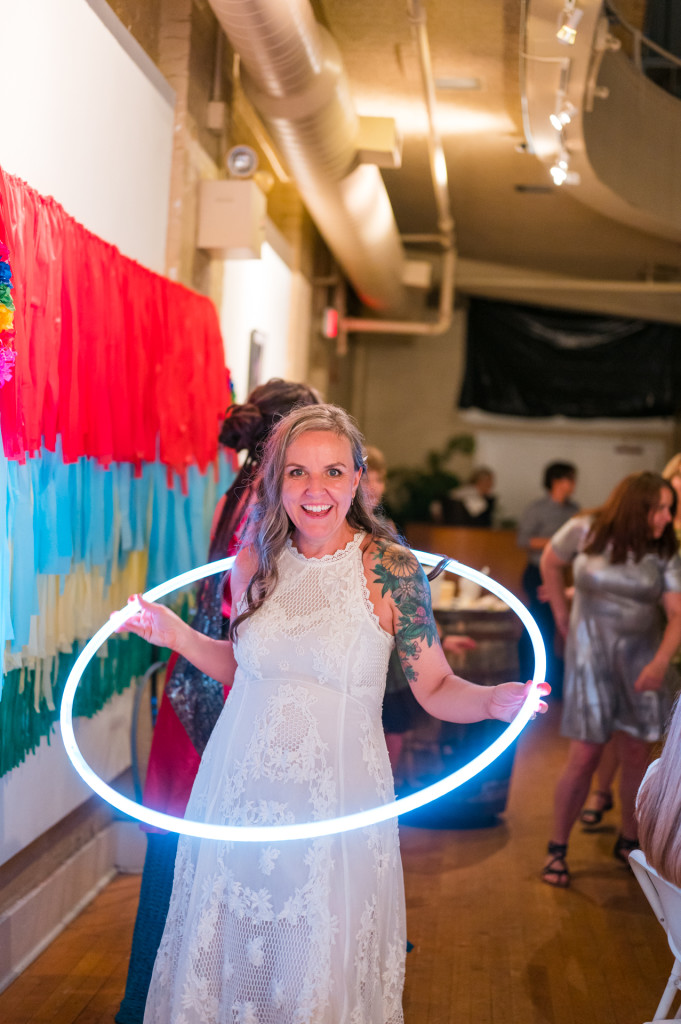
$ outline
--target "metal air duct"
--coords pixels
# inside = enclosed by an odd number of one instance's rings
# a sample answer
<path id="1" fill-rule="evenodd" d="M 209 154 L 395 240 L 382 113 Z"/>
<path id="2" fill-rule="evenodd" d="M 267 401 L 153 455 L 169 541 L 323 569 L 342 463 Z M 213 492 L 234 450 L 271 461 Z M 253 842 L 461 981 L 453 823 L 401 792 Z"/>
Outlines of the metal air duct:
<path id="1" fill-rule="evenodd" d="M 404 253 L 386 190 L 377 166 L 357 164 L 356 144 L 358 125 L 338 49 L 330 34 L 316 22 L 308 0 L 208 0 L 240 60 L 244 90 L 274 140 L 319 231 L 365 305 L 383 314 L 399 312 L 406 299 L 402 281 Z"/>

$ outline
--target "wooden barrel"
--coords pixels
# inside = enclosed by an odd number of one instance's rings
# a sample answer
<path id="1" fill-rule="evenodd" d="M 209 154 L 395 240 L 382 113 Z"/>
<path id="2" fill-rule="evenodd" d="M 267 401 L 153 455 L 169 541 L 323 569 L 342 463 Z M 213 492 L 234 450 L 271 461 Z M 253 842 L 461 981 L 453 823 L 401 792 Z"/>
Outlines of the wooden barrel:
<path id="1" fill-rule="evenodd" d="M 518 639 L 523 627 L 514 612 L 471 609 L 435 609 L 435 616 L 444 636 L 448 634 L 466 635 L 474 639 L 477 645 L 474 650 L 447 655 L 454 672 L 476 683 L 488 686 L 518 678 Z M 506 728 L 505 723 L 490 721 L 462 725 L 440 722 L 425 714 L 406 739 L 404 756 L 405 780 L 399 795 L 405 795 L 439 780 L 468 762 L 493 742 Z M 506 807 L 516 745 L 512 744 L 499 758 L 468 782 L 423 808 L 403 816 L 400 820 L 405 824 L 421 827 L 450 828 L 482 827 L 496 824 Z"/>

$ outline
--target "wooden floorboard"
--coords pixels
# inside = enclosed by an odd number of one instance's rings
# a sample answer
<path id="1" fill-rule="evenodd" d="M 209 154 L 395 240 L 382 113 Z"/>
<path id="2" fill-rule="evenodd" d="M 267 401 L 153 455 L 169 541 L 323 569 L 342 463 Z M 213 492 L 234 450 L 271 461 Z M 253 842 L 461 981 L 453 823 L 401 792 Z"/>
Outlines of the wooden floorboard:
<path id="1" fill-rule="evenodd" d="M 408 956 L 404 1024 L 642 1024 L 652 1017 L 673 962 L 666 939 L 631 873 L 612 858 L 617 818 L 611 813 L 598 833 L 575 832 L 569 853 L 574 885 L 564 892 L 541 884 L 538 873 L 550 827 L 552 792 L 565 746 L 557 734 L 557 708 L 550 717 L 535 720 L 521 738 L 515 762 L 508 806 L 503 822 L 489 829 L 463 830 L 401 828 L 408 911 L 408 935 L 415 948 Z M 122 996 L 140 878 L 120 875 L 5 992 L 0 994 L 0 1024 L 111 1024 Z"/>

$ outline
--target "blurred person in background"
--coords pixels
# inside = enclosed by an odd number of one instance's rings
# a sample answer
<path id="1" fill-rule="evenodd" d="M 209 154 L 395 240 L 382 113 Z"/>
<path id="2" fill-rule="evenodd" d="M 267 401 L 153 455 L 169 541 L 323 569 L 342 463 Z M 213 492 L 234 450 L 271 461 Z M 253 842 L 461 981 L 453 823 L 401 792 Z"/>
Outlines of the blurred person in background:
<path id="1" fill-rule="evenodd" d="M 582 808 L 605 745 L 613 736 L 620 765 L 621 830 L 612 854 L 626 864 L 630 852 L 638 846 L 635 800 L 650 755 L 651 745 L 662 737 L 679 676 L 671 663 L 681 641 L 681 561 L 673 525 L 677 499 L 670 483 L 658 474 L 646 472 L 629 475 L 617 485 L 603 506 L 594 512 L 573 517 L 553 536 L 541 555 L 541 571 L 559 632 L 566 640 L 566 668 L 561 733 L 571 740 L 566 763 L 556 786 L 553 830 L 542 875 L 544 883 L 565 888 L 571 881 L 566 857 L 570 832 Z M 574 599 L 570 608 L 565 594 L 564 569 L 572 564 L 574 579 Z"/>
<path id="2" fill-rule="evenodd" d="M 527 562 L 522 579 L 522 584 L 527 600 L 527 607 L 535 619 L 544 639 L 547 658 L 547 679 L 551 684 L 554 697 L 559 699 L 562 694 L 563 676 L 562 638 L 557 634 L 553 615 L 542 585 L 540 562 L 543 550 L 554 533 L 566 522 L 579 511 L 579 506 L 571 499 L 576 485 L 577 471 L 572 463 L 555 461 L 546 466 L 543 477 L 545 495 L 533 501 L 524 509 L 519 521 L 517 533 L 517 545 L 527 551 Z M 532 678 L 534 659 L 529 634 L 524 630 L 519 642 L 520 678 Z"/>
<path id="3" fill-rule="evenodd" d="M 442 522 L 446 525 L 465 527 L 479 527 L 488 528 L 492 527 L 496 503 L 496 498 L 494 494 L 495 479 L 493 471 L 487 467 L 481 465 L 473 471 L 467 484 L 450 492 L 442 501 Z"/>

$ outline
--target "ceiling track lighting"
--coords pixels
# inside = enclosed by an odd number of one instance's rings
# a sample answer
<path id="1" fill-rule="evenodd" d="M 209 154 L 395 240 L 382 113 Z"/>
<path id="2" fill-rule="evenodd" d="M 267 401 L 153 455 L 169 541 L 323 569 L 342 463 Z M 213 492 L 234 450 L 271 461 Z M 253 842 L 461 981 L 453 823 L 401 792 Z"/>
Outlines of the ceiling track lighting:
<path id="1" fill-rule="evenodd" d="M 557 132 L 562 132 L 565 127 L 570 124 L 578 112 L 576 107 L 568 101 L 561 101 L 560 96 L 556 105 L 556 110 L 549 117 L 551 124 Z"/>
<path id="2" fill-rule="evenodd" d="M 556 35 L 557 40 L 565 45 L 574 45 L 576 39 L 577 29 L 583 15 L 583 11 L 576 6 L 576 0 L 566 0 L 560 15 Z"/>
<path id="3" fill-rule="evenodd" d="M 550 174 L 554 185 L 561 187 L 563 184 L 576 185 L 580 184 L 580 177 L 578 173 L 569 171 L 569 154 L 565 149 L 561 149 L 550 169 Z"/>

